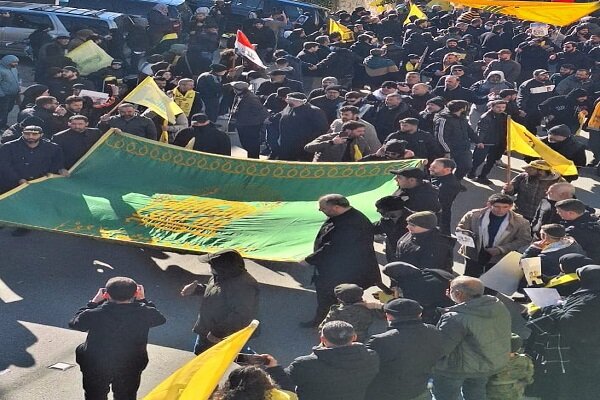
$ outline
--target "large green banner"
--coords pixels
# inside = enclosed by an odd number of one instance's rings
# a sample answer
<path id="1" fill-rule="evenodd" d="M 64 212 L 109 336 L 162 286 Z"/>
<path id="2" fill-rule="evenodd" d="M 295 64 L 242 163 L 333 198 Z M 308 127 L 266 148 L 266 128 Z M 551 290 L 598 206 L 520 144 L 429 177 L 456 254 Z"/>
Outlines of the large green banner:
<path id="1" fill-rule="evenodd" d="M 311 252 L 314 238 L 325 216 L 318 211 L 317 198 L 323 194 L 338 193 L 348 196 L 352 204 L 373 220 L 379 218 L 373 203 L 379 198 L 392 193 L 396 187 L 389 170 L 422 167 L 422 160 L 361 163 L 307 163 L 252 160 L 212 155 L 188 150 L 112 131 L 106 134 L 71 171 L 71 176 L 44 178 L 23 185 L 0 197 L 0 221 L 15 225 L 136 244 L 192 252 L 212 252 L 231 247 L 250 258 L 287 261 L 298 261 Z"/>

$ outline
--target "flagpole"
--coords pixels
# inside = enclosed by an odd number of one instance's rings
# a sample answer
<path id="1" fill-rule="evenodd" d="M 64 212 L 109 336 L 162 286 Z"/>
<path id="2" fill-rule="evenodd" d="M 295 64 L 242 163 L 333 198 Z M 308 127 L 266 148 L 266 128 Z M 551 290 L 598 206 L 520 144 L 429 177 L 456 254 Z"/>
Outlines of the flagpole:
<path id="1" fill-rule="evenodd" d="M 510 184 L 511 178 L 511 128 L 510 130 L 511 122 L 511 116 L 507 114 L 507 158 L 506 179 L 506 184 Z"/>

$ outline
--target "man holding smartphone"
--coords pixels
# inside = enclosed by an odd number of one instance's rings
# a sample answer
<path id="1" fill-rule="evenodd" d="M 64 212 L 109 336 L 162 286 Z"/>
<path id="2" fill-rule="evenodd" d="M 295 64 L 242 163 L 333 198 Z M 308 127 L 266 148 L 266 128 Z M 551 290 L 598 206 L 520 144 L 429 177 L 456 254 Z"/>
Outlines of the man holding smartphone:
<path id="1" fill-rule="evenodd" d="M 115 399 L 124 400 L 135 400 L 140 383 L 141 375 L 148 362 L 147 345 L 149 328 L 164 324 L 166 320 L 153 304 L 145 299 L 144 288 L 129 277 L 115 277 L 108 280 L 104 288 L 100 288 L 94 298 L 90 300 L 86 306 L 80 309 L 69 323 L 69 328 L 88 332 L 87 340 L 76 348 L 76 361 L 80 366 L 83 376 L 83 385 L 86 400 L 106 400 L 111 385 Z"/>

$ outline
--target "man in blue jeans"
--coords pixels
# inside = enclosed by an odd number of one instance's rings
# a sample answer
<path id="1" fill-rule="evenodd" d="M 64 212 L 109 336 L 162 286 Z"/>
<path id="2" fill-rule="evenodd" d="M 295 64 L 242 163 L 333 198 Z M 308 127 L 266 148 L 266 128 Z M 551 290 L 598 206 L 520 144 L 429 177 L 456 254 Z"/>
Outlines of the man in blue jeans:
<path id="1" fill-rule="evenodd" d="M 484 295 L 484 286 L 480 279 L 466 276 L 461 276 L 453 279 L 447 292 L 456 305 L 446 309 L 437 325 L 446 340 L 445 355 L 438 363 L 434 371 L 434 386 L 433 391 L 436 400 L 457 400 L 461 392 L 464 400 L 486 400 L 486 385 L 489 377 L 505 366 L 509 361 L 511 330 L 511 320 L 509 312 L 501 301 L 494 296 Z"/>

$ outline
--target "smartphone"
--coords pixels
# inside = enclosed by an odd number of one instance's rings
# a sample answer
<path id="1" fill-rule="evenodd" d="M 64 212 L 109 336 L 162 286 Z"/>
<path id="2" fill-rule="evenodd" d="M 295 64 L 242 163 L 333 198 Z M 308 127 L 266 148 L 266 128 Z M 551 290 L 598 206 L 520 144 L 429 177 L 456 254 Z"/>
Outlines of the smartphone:
<path id="1" fill-rule="evenodd" d="M 264 365 L 268 364 L 269 360 L 265 357 L 255 354 L 249 354 L 239 353 L 236 362 L 241 364 L 258 365 Z"/>
<path id="2" fill-rule="evenodd" d="M 102 297 L 105 299 L 108 299 L 108 296 L 106 288 L 101 288 L 102 293 Z"/>

